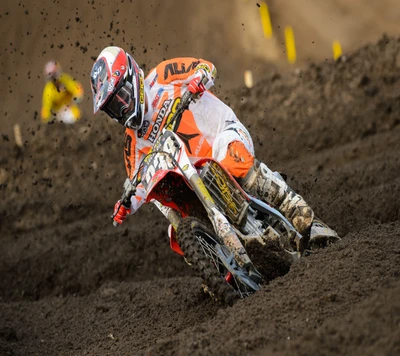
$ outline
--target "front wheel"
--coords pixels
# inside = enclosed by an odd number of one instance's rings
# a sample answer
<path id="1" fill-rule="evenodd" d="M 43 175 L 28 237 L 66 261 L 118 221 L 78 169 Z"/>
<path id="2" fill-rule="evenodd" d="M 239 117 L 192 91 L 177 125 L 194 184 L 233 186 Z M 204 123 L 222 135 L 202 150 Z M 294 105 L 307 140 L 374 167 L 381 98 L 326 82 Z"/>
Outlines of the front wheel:
<path id="1" fill-rule="evenodd" d="M 186 261 L 196 272 L 202 279 L 205 286 L 205 291 L 208 292 L 213 299 L 222 304 L 232 305 L 236 299 L 243 298 L 249 295 L 259 288 L 253 284 L 249 283 L 249 278 L 246 278 L 247 272 L 238 265 L 234 259 L 233 255 L 227 247 L 219 243 L 215 233 L 204 222 L 192 217 L 187 217 L 180 222 L 177 231 L 177 236 L 179 244 L 184 254 Z"/>

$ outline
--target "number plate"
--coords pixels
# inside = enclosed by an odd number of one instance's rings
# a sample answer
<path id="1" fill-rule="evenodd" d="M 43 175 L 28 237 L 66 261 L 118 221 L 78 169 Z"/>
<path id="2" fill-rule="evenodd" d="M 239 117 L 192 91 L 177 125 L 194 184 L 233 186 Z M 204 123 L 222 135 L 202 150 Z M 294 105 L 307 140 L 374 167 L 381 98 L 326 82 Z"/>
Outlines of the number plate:
<path id="1" fill-rule="evenodd" d="M 147 190 L 153 179 L 155 181 L 158 175 L 161 171 L 170 170 L 174 170 L 176 166 L 175 162 L 179 156 L 180 149 L 179 144 L 175 139 L 172 132 L 166 131 L 155 143 L 152 149 L 152 154 L 145 159 L 142 178 L 142 182 Z"/>

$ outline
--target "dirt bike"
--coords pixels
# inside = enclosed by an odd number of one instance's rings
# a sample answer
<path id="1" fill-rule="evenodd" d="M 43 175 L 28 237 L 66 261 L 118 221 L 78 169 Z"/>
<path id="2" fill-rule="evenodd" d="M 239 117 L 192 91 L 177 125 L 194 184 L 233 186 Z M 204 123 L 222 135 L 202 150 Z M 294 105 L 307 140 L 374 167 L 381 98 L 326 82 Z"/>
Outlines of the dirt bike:
<path id="1" fill-rule="evenodd" d="M 298 259 L 304 252 L 304 238 L 281 213 L 262 201 L 246 193 L 231 175 L 220 163 L 209 157 L 192 162 L 187 155 L 185 145 L 175 132 L 184 111 L 195 98 L 192 93 L 186 92 L 182 97 L 180 105 L 155 142 L 150 152 L 144 157 L 135 176 L 132 180 L 127 179 L 124 184 L 124 192 L 120 202 L 129 208 L 131 196 L 135 194 L 136 187 L 140 182 L 146 190 L 145 202 L 152 202 L 170 222 L 168 232 L 172 250 L 183 256 L 187 262 L 203 280 L 203 289 L 210 294 L 213 299 L 224 304 L 231 304 L 237 299 L 246 297 L 260 289 L 264 276 L 259 272 L 257 263 L 253 263 L 247 251 L 251 245 L 253 250 L 260 251 L 264 247 L 278 246 L 291 261 Z M 337 234 L 319 220 L 315 220 L 310 233 L 315 236 L 327 235 Z M 269 264 L 268 257 L 264 257 L 263 264 Z"/>

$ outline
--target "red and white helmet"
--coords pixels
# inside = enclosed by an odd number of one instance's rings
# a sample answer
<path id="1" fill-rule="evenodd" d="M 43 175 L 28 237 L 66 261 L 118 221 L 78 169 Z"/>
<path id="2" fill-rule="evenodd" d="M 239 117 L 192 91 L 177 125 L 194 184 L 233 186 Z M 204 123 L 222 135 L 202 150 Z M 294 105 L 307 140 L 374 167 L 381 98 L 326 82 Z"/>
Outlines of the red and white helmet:
<path id="1" fill-rule="evenodd" d="M 91 85 L 93 97 L 94 115 L 100 110 L 105 112 L 112 118 L 126 127 L 136 130 L 141 128 L 143 121 L 145 106 L 144 74 L 132 57 L 121 48 L 112 46 L 104 49 L 100 54 L 94 64 L 91 73 Z"/>

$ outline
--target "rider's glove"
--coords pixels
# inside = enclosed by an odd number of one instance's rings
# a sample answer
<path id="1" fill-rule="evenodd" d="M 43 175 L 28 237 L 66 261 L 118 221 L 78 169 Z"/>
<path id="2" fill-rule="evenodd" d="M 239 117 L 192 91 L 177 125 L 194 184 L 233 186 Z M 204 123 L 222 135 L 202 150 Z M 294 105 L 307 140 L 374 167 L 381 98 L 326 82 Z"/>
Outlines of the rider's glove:
<path id="1" fill-rule="evenodd" d="M 202 82 L 203 74 L 204 73 L 200 72 L 189 82 L 188 86 L 188 90 L 193 94 L 198 94 L 202 95 L 203 92 L 206 91 L 206 87 L 205 86 Z"/>
<path id="2" fill-rule="evenodd" d="M 214 85 L 214 81 L 216 73 L 216 69 L 215 68 L 211 71 L 210 67 L 204 63 L 197 66 L 193 77 L 188 84 L 188 90 L 193 94 L 197 94 L 200 98 L 204 92 L 209 89 Z"/>
<path id="3" fill-rule="evenodd" d="M 126 217 L 128 215 L 131 213 L 131 209 L 126 207 L 122 204 L 121 200 L 118 200 L 116 204 L 115 203 L 114 211 L 113 220 L 119 224 L 122 224 Z"/>

